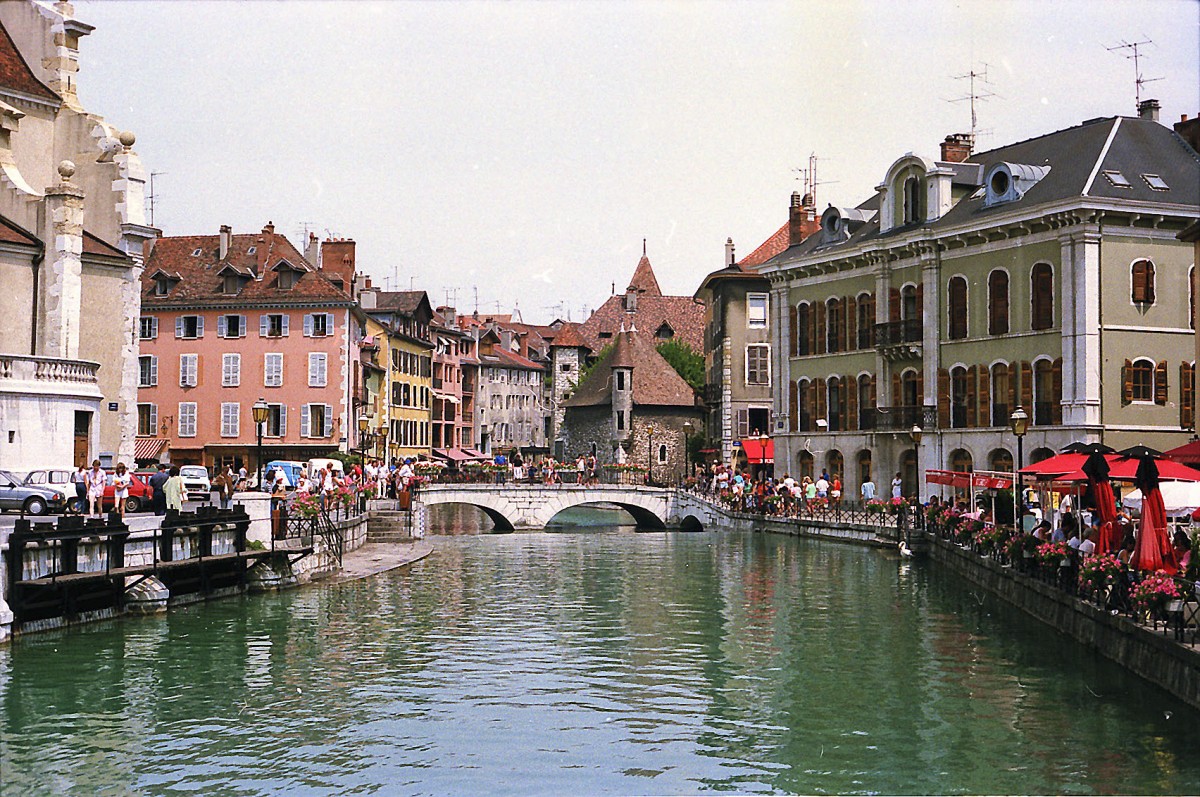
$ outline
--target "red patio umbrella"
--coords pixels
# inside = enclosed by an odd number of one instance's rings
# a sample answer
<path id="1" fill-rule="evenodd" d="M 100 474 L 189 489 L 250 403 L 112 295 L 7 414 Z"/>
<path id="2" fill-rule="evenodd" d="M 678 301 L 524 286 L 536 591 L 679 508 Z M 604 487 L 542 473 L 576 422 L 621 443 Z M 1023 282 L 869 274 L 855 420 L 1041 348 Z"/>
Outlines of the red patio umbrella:
<path id="1" fill-rule="evenodd" d="M 1130 567 L 1136 570 L 1153 572 L 1163 570 L 1170 574 L 1177 572 L 1177 565 L 1167 530 L 1166 510 L 1159 487 L 1159 473 L 1157 463 L 1152 457 L 1140 457 L 1136 476 L 1136 484 L 1143 494 L 1142 510 L 1135 548 L 1130 560 Z"/>
<path id="2" fill-rule="evenodd" d="M 1027 475 L 1032 475 L 1038 478 L 1046 478 L 1078 471 L 1087 460 L 1087 455 L 1075 452 L 1070 452 L 1053 456 L 1039 462 L 1027 466 L 1021 469 L 1020 473 Z"/>
<path id="3" fill-rule="evenodd" d="M 1109 464 L 1105 455 L 1098 451 L 1090 454 L 1082 469 L 1087 476 L 1100 520 L 1100 534 L 1096 544 L 1096 554 L 1100 555 L 1118 550 L 1121 542 L 1116 525 L 1117 516 L 1114 496 L 1109 478 Z"/>
<path id="4" fill-rule="evenodd" d="M 1184 445 L 1164 452 L 1163 456 L 1176 462 L 1191 466 L 1200 466 L 1200 440 L 1194 440 Z"/>

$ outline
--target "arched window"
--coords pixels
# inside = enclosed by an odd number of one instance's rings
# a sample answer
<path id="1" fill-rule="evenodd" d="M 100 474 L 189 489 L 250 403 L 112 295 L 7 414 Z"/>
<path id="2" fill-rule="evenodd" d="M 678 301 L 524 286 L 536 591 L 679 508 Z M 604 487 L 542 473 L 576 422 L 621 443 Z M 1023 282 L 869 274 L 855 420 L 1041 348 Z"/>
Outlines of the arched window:
<path id="1" fill-rule="evenodd" d="M 844 328 L 844 323 L 842 315 L 842 305 L 840 299 L 832 298 L 826 302 L 826 353 L 835 353 L 841 351 L 841 334 Z"/>
<path id="2" fill-rule="evenodd" d="M 797 310 L 797 320 L 794 332 L 797 337 L 797 348 L 798 354 L 802 356 L 812 354 L 810 343 L 809 331 L 812 323 L 810 315 L 811 310 L 809 304 L 806 302 L 798 305 Z"/>
<path id="3" fill-rule="evenodd" d="M 1054 322 L 1054 310 L 1053 269 L 1049 264 L 1043 263 L 1034 264 L 1031 274 L 1031 328 L 1035 330 L 1051 329 Z"/>
<path id="4" fill-rule="evenodd" d="M 1000 472 L 1012 472 L 1014 466 L 1013 455 L 1006 449 L 994 449 L 989 455 L 989 470 Z"/>
<path id="5" fill-rule="evenodd" d="M 948 300 L 948 314 L 949 320 L 948 339 L 963 339 L 967 337 L 968 331 L 967 306 L 967 282 L 963 276 L 955 276 L 949 281 Z"/>
<path id="6" fill-rule="evenodd" d="M 1054 413 L 1053 409 L 1055 402 L 1053 387 L 1053 372 L 1051 360 L 1041 359 L 1034 363 L 1034 416 L 1032 420 L 1034 425 L 1051 425 L 1054 421 Z"/>
<path id="7" fill-rule="evenodd" d="M 1001 335 L 1009 333 L 1009 278 L 1007 272 L 996 268 L 988 276 L 989 327 L 988 331 L 990 335 Z"/>
<path id="8" fill-rule="evenodd" d="M 798 381 L 797 394 L 798 394 L 797 407 L 797 427 L 798 431 L 812 431 L 812 425 L 814 420 L 812 416 L 812 409 L 810 399 L 810 381 L 806 379 Z"/>
<path id="9" fill-rule="evenodd" d="M 662 464 L 667 462 L 668 456 L 668 450 L 666 444 L 660 444 L 658 448 L 657 457 L 659 463 Z"/>
<path id="10" fill-rule="evenodd" d="M 1010 411 L 1009 401 L 1010 393 L 1009 366 L 1004 363 L 999 363 L 991 367 L 991 426 L 1000 427 L 1009 425 Z"/>
<path id="11" fill-rule="evenodd" d="M 875 343 L 874 337 L 875 307 L 873 294 L 862 293 L 857 298 L 857 314 L 856 325 L 859 349 L 868 349 L 873 347 Z"/>
<path id="12" fill-rule="evenodd" d="M 843 494 L 845 490 L 844 458 L 840 451 L 835 449 L 828 452 L 827 457 L 827 469 L 831 477 L 836 476 L 842 477 L 843 485 Z"/>
<path id="13" fill-rule="evenodd" d="M 1055 452 L 1051 449 L 1047 448 L 1037 448 L 1032 451 L 1029 457 L 1029 464 L 1036 464 L 1055 456 Z"/>
<path id="14" fill-rule="evenodd" d="M 876 400 L 874 382 L 874 377 L 865 374 L 858 377 L 857 383 L 859 416 L 859 430 L 870 430 L 875 428 L 875 404 Z"/>
<path id="15" fill-rule="evenodd" d="M 1149 259 L 1141 259 L 1133 263 L 1131 267 L 1131 294 L 1133 303 L 1150 305 L 1155 303 L 1155 266 Z"/>
<path id="16" fill-rule="evenodd" d="M 902 406 L 909 407 L 915 407 L 920 406 L 922 398 L 919 394 L 918 383 L 918 373 L 914 370 L 910 369 L 902 373 L 901 378 L 901 398 Z"/>
<path id="17" fill-rule="evenodd" d="M 970 453 L 964 449 L 957 449 L 951 452 L 949 463 L 951 471 L 964 472 L 969 472 L 973 471 L 973 459 Z"/>
<path id="18" fill-rule="evenodd" d="M 951 380 L 951 427 L 956 428 L 965 428 L 967 424 L 968 383 L 966 367 L 959 366 L 952 369 L 950 374 Z"/>
<path id="19" fill-rule="evenodd" d="M 872 451 L 865 449 L 859 452 L 857 456 L 859 485 L 871 480 L 872 462 Z"/>
<path id="20" fill-rule="evenodd" d="M 914 321 L 918 319 L 920 310 L 917 298 L 917 288 L 913 285 L 907 285 L 902 288 L 901 295 L 901 319 L 907 321 Z"/>
<path id="21" fill-rule="evenodd" d="M 910 224 L 923 221 L 921 210 L 920 181 L 917 177 L 913 176 L 906 179 L 903 186 L 903 224 Z"/>
<path id="22" fill-rule="evenodd" d="M 906 447 L 900 458 L 900 470 L 902 495 L 909 497 L 917 496 L 919 491 L 918 484 L 918 468 L 916 454 L 913 449 Z"/>
<path id="23" fill-rule="evenodd" d="M 1154 400 L 1154 382 L 1155 364 L 1149 359 L 1138 359 L 1133 361 L 1129 373 L 1131 391 L 1130 396 L 1132 401 L 1143 401 L 1150 402 Z"/>
<path id="24" fill-rule="evenodd" d="M 845 420 L 844 415 L 846 398 L 841 378 L 835 376 L 828 379 L 827 384 L 828 401 L 827 405 L 828 413 L 827 423 L 829 431 L 842 431 L 845 427 Z"/>
<path id="25" fill-rule="evenodd" d="M 804 476 L 813 477 L 814 461 L 812 453 L 807 451 L 799 451 L 797 461 L 799 475 L 802 479 Z"/>

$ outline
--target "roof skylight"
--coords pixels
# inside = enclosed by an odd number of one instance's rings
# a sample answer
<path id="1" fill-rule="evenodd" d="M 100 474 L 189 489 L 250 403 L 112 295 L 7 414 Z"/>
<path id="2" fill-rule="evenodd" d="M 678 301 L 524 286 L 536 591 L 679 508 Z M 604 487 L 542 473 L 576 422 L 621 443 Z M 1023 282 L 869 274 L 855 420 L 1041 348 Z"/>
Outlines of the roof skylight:
<path id="1" fill-rule="evenodd" d="M 1122 188 L 1131 188 L 1132 186 L 1128 179 L 1118 170 L 1105 170 L 1101 172 L 1112 186 Z"/>
<path id="2" fill-rule="evenodd" d="M 197 257 L 201 256 L 202 252 L 202 248 L 196 248 L 192 253 L 192 257 Z"/>
<path id="3" fill-rule="evenodd" d="M 1158 191 L 1169 191 L 1169 185 L 1157 174 L 1142 173 L 1141 176 L 1151 189 Z"/>

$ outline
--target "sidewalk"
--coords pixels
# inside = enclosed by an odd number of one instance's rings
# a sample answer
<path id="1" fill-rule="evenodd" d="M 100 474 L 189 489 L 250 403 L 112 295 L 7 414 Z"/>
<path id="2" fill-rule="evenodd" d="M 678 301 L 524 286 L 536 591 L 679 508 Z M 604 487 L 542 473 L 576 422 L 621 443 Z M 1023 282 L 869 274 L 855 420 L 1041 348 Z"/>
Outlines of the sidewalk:
<path id="1" fill-rule="evenodd" d="M 422 540 L 410 543 L 369 543 L 344 555 L 341 569 L 334 577 L 334 583 L 341 583 L 373 576 L 423 559 L 433 551 L 433 545 L 426 541 Z"/>

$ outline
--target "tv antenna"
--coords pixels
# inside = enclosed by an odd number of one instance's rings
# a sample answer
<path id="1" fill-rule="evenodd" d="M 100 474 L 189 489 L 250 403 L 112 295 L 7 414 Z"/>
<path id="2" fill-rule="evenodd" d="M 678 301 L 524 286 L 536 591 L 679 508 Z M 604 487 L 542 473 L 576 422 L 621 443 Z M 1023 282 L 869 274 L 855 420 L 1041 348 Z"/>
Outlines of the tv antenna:
<path id="1" fill-rule="evenodd" d="M 168 174 L 166 172 L 156 171 L 151 171 L 149 183 L 149 193 L 148 202 L 149 206 L 150 226 L 155 228 L 155 211 L 157 196 L 155 189 L 155 177 Z"/>
<path id="2" fill-rule="evenodd" d="M 970 135 L 973 143 L 977 140 L 978 135 L 990 132 L 990 130 L 982 130 L 978 128 L 977 109 L 977 103 L 1000 96 L 991 90 L 993 84 L 988 78 L 988 64 L 984 63 L 979 70 L 972 68 L 965 74 L 953 76 L 954 80 L 967 80 L 969 87 L 967 95 L 949 99 L 948 102 L 955 103 L 969 101 L 970 105 L 971 123 Z"/>
<path id="3" fill-rule="evenodd" d="M 795 179 L 803 181 L 803 193 L 812 197 L 813 206 L 816 206 L 817 186 L 840 182 L 835 180 L 819 180 L 817 176 L 818 161 L 825 161 L 830 159 L 825 157 L 818 157 L 813 151 L 808 158 L 808 164 L 807 168 L 792 169 L 798 175 Z"/>
<path id="4" fill-rule="evenodd" d="M 1143 77 L 1140 67 L 1140 59 L 1146 56 L 1140 50 L 1147 45 L 1155 45 L 1152 40 L 1146 38 L 1140 41 L 1128 42 L 1121 40 L 1120 44 L 1106 48 L 1110 51 L 1127 50 L 1129 54 L 1122 56 L 1129 60 L 1133 60 L 1135 69 L 1135 108 L 1140 111 L 1143 84 L 1162 80 L 1162 77 L 1147 78 Z"/>

